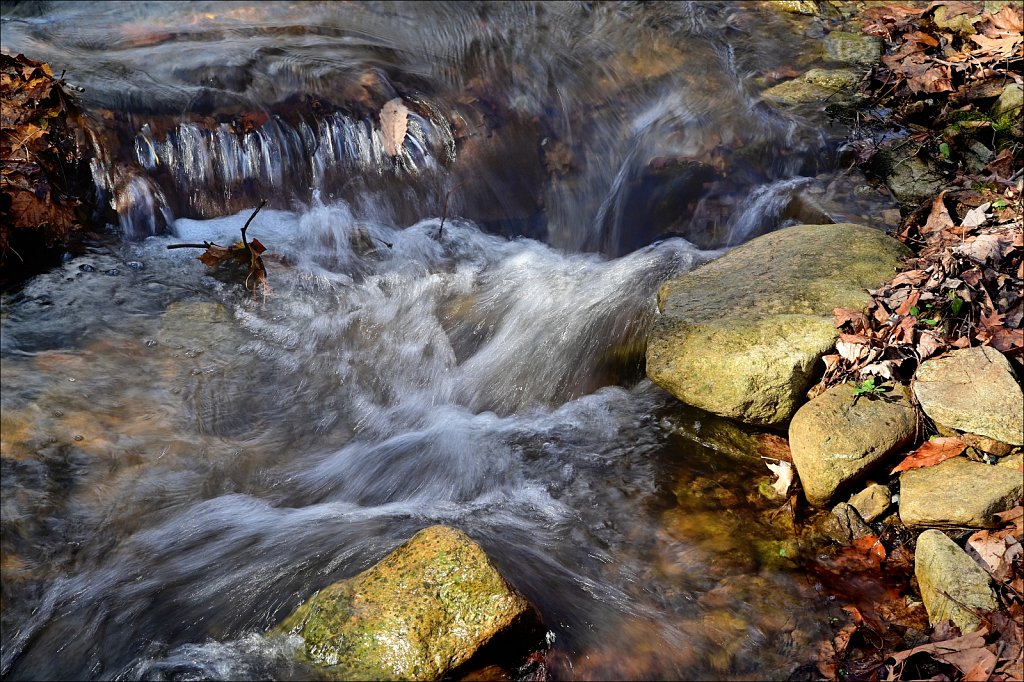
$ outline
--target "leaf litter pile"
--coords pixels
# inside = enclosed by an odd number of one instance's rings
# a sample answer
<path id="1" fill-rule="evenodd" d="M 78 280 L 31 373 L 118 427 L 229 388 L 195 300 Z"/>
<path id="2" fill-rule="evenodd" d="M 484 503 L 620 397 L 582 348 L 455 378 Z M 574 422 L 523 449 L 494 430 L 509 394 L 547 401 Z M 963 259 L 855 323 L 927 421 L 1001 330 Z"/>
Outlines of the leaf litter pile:
<path id="1" fill-rule="evenodd" d="M 70 87 L 60 78 L 56 78 L 48 65 L 27 58 L 0 53 L 0 202 L 0 265 L 12 256 L 19 262 L 32 260 L 37 248 L 64 243 L 70 233 L 86 223 L 87 211 L 83 203 L 92 192 L 92 180 L 89 165 L 90 148 L 85 139 L 85 126 L 78 108 L 67 91 Z"/>
<path id="2" fill-rule="evenodd" d="M 1019 370 L 1024 366 L 1024 245 L 1021 216 L 1022 202 L 1020 108 L 997 121 L 984 112 L 1008 84 L 1023 82 L 1024 44 L 1021 6 L 1005 5 L 997 14 L 979 12 L 981 3 L 946 2 L 918 8 L 873 4 L 864 12 L 865 32 L 883 37 L 890 50 L 864 86 L 873 105 L 862 119 L 884 133 L 896 130 L 922 146 L 919 155 L 928 156 L 945 176 L 946 188 L 907 215 L 897 236 L 916 253 L 894 279 L 873 292 L 868 312 L 838 308 L 833 315 L 841 334 L 835 354 L 826 357 L 826 374 L 818 391 L 849 380 L 909 381 L 921 361 L 955 348 L 988 344 L 1004 353 Z M 859 161 L 870 169 L 872 156 L 881 149 L 874 140 L 858 140 L 852 144 Z M 982 167 L 978 155 L 992 159 Z"/>
<path id="3" fill-rule="evenodd" d="M 916 206 L 906 206 L 897 237 L 914 253 L 892 280 L 870 293 L 867 310 L 835 309 L 834 322 L 840 333 L 835 353 L 825 357 L 826 372 L 809 397 L 845 382 L 857 382 L 857 397 L 871 398 L 885 391 L 885 383 L 910 383 L 920 362 L 959 348 L 987 345 L 1004 353 L 1020 376 L 1024 368 L 1024 231 L 1022 209 L 1024 143 L 1019 105 L 1002 115 L 993 115 L 993 105 L 1009 83 L 1024 84 L 1024 7 L 1011 3 L 986 13 L 981 2 L 934 2 L 914 7 L 870 2 L 861 15 L 864 32 L 884 39 L 888 52 L 861 85 L 867 102 L 859 119 L 869 132 L 847 145 L 867 173 L 885 177 L 876 158 L 908 144 L 942 180 L 931 199 Z M 830 586 L 842 607 L 832 639 L 823 643 L 811 677 L 857 680 L 939 679 L 944 680 L 1021 680 L 1024 676 L 1024 510 L 1020 505 L 997 516 L 998 528 L 975 532 L 966 539 L 965 549 L 992 576 L 1003 608 L 979 614 L 981 629 L 965 635 L 947 621 L 930 631 L 926 612 L 909 589 L 914 566 L 914 533 L 898 523 L 886 524 L 879 534 L 858 537 L 808 567 Z M 889 474 L 930 466 L 962 454 L 977 455 L 970 433 L 955 437 L 932 437 L 906 456 Z"/>

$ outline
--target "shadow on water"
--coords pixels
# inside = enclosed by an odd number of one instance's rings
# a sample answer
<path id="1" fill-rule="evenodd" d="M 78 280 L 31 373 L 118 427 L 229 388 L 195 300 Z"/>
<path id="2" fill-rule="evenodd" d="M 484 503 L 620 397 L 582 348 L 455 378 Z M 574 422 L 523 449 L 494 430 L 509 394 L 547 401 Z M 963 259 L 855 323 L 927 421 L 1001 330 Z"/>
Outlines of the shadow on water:
<path id="1" fill-rule="evenodd" d="M 366 568 L 422 527 L 439 522 L 459 527 L 481 543 L 509 579 L 540 608 L 550 635 L 549 667 L 559 679 L 783 678 L 812 655 L 828 621 L 808 581 L 789 563 L 785 539 L 757 520 L 766 507 L 754 484 L 769 472 L 677 435 L 681 408 L 643 378 L 643 356 L 659 283 L 716 255 L 718 250 L 790 221 L 851 219 L 821 204 L 836 183 L 830 128 L 760 102 L 757 74 L 801 58 L 809 44 L 800 27 L 744 4 L 394 3 L 70 3 L 4 4 L 4 48 L 47 60 L 79 86 L 99 132 L 97 173 L 119 213 L 124 244 L 96 248 L 4 295 L 2 313 L 2 588 L 0 672 L 5 678 L 309 678 L 285 643 L 261 635 L 315 590 Z M 232 242 L 259 196 L 272 201 L 249 228 L 268 248 L 268 296 L 256 297 L 170 242 Z M 377 112 L 396 96 L 410 109 L 401 154 L 385 154 Z"/>

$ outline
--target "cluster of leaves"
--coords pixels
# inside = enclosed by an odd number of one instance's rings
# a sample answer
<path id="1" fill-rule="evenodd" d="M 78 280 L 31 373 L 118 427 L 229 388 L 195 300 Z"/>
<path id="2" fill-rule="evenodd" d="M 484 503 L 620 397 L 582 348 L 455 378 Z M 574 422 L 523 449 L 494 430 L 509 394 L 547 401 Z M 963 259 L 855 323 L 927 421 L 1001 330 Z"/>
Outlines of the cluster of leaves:
<path id="1" fill-rule="evenodd" d="M 91 188 L 87 154 L 88 145 L 82 144 L 82 120 L 62 81 L 54 77 L 50 66 L 21 56 L 0 55 L 0 100 L 3 104 L 0 119 L 0 263 L 4 263 L 15 244 L 54 244 L 64 241 L 68 234 L 84 222 L 81 199 Z"/>
<path id="2" fill-rule="evenodd" d="M 888 526 L 881 536 L 870 535 L 857 539 L 830 556 L 819 556 L 810 568 L 838 591 L 844 615 L 836 620 L 837 628 L 832 637 L 821 644 L 817 665 L 818 672 L 827 679 L 876 680 L 924 679 L 1011 680 L 1020 679 L 1024 660 L 1024 637 L 1021 626 L 1024 615 L 1024 544 L 1024 508 L 1018 506 L 997 516 L 1000 528 L 975 532 L 967 541 L 966 550 L 988 571 L 999 588 L 1004 608 L 978 614 L 983 624 L 977 631 L 964 635 L 947 621 L 938 625 L 925 640 L 922 634 L 928 630 L 928 619 L 921 602 L 911 598 L 906 589 L 914 557 L 906 538 L 896 537 L 899 526 Z"/>
<path id="3" fill-rule="evenodd" d="M 926 7 L 910 7 L 886 4 L 870 5 L 863 14 L 867 22 L 864 32 L 882 37 L 897 48 L 881 59 L 888 71 L 878 74 L 898 96 L 902 87 L 911 95 L 923 93 L 955 93 L 956 98 L 967 100 L 980 89 L 979 82 L 1013 78 L 1012 70 L 1023 58 L 1020 49 L 1024 42 L 1020 9 L 1009 3 L 996 13 L 982 12 L 983 3 L 949 0 L 932 3 Z"/>
<path id="4" fill-rule="evenodd" d="M 241 229 L 241 240 L 229 246 L 224 247 L 212 242 L 204 242 L 200 244 L 170 244 L 167 249 L 188 248 L 202 248 L 206 250 L 197 258 L 205 265 L 212 268 L 225 265 L 245 268 L 244 285 L 254 294 L 261 287 L 265 296 L 270 290 L 267 280 L 267 271 L 263 259 L 266 248 L 257 238 L 247 239 L 246 231 L 258 213 L 268 202 L 264 199 L 256 208 Z"/>
<path id="5" fill-rule="evenodd" d="M 1024 345 L 1024 269 L 1024 244 L 1020 214 L 1010 215 L 992 210 L 993 202 L 986 202 L 968 211 L 962 219 L 953 221 L 943 193 L 934 199 L 923 225 L 916 225 L 912 218 L 906 222 L 900 239 L 920 248 L 917 256 L 907 260 L 906 269 L 880 288 L 872 291 L 868 311 L 841 308 L 834 310 L 834 321 L 840 332 L 835 353 L 825 357 L 825 387 L 851 380 L 886 380 L 909 381 L 921 361 L 951 349 L 988 344 L 1020 363 Z M 1016 212 L 1020 209 L 1019 193 L 1012 192 Z M 1000 216 L 1011 218 L 1001 223 Z"/>
<path id="6" fill-rule="evenodd" d="M 949 173 L 947 189 L 906 216 L 898 237 L 916 252 L 894 279 L 874 292 L 868 311 L 835 309 L 834 320 L 841 333 L 835 354 L 825 357 L 826 375 L 816 391 L 847 381 L 909 381 L 921 361 L 951 349 L 990 344 L 1019 364 L 1024 362 L 1024 331 L 1020 328 L 1024 307 L 1024 242 L 1022 236 L 1021 144 L 1015 133 L 1020 127 L 1019 110 L 1000 122 L 983 113 L 1008 83 L 1024 81 L 1019 72 L 1024 59 L 1024 10 L 1011 2 L 995 13 L 982 12 L 981 3 L 950 1 L 917 8 L 877 3 L 865 9 L 865 32 L 884 37 L 890 50 L 866 85 L 878 122 L 933 151 L 936 164 Z M 872 140 L 861 139 L 852 144 L 859 161 L 867 164 L 880 147 Z M 972 144 L 976 160 L 968 162 L 966 156 Z"/>

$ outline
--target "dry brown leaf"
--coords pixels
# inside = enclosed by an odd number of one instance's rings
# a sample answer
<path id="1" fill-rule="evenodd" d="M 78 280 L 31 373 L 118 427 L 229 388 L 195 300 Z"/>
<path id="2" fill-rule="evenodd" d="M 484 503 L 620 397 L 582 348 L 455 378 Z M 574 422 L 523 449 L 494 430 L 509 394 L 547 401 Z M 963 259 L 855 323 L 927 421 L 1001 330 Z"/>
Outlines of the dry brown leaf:
<path id="1" fill-rule="evenodd" d="M 1001 524 L 1013 523 L 1013 532 L 1019 536 L 1024 536 L 1024 506 L 1019 505 L 1006 511 L 993 514 Z"/>
<path id="2" fill-rule="evenodd" d="M 1019 46 L 1023 41 L 1019 35 L 1005 35 L 993 38 L 983 34 L 969 36 L 971 40 L 979 45 L 981 48 L 970 53 L 975 56 L 989 56 L 993 59 L 1000 60 L 1008 59 L 1015 56 Z"/>
<path id="3" fill-rule="evenodd" d="M 954 226 L 955 224 L 944 203 L 945 190 L 932 201 L 931 209 L 925 225 L 921 229 L 921 234 L 926 236 L 935 233 L 940 233 Z"/>
<path id="4" fill-rule="evenodd" d="M 985 647 L 984 635 L 989 631 L 983 627 L 978 630 L 960 637 L 937 642 L 927 643 L 911 649 L 890 655 L 896 666 L 912 656 L 920 653 L 927 654 L 938 660 L 946 661 L 945 656 L 962 651 Z"/>
<path id="5" fill-rule="evenodd" d="M 922 331 L 919 336 L 917 348 L 917 352 L 921 360 L 929 358 L 943 348 L 945 344 L 934 332 L 928 331 Z"/>
<path id="6" fill-rule="evenodd" d="M 408 128 L 408 117 L 409 111 L 400 98 L 395 98 L 385 103 L 381 110 L 380 117 L 382 140 L 384 151 L 390 156 L 396 156 L 402 147 Z"/>
<path id="7" fill-rule="evenodd" d="M 991 263 L 997 266 L 1009 244 L 1008 240 L 1001 239 L 999 235 L 991 234 L 983 234 L 952 249 L 954 252 L 967 257 L 979 263 Z"/>
<path id="8" fill-rule="evenodd" d="M 1000 531 L 980 530 L 970 536 L 965 547 L 966 551 L 970 555 L 998 581 L 1002 581 L 1009 577 L 1013 562 L 1024 555 L 1024 547 L 1012 534 L 1012 529 L 1008 528 Z"/>
<path id="9" fill-rule="evenodd" d="M 898 286 L 906 284 L 913 286 L 917 286 L 928 279 L 928 274 L 923 270 L 915 269 L 899 273 L 891 282 L 891 286 Z M 949 215 L 947 211 L 946 215 Z"/>
<path id="10" fill-rule="evenodd" d="M 1019 6 L 1012 3 L 1008 3 L 1002 7 L 1000 11 L 987 17 L 995 28 L 1012 33 L 1019 33 L 1024 32 L 1024 11 Z"/>
<path id="11" fill-rule="evenodd" d="M 835 308 L 833 311 L 833 320 L 836 327 L 841 328 L 844 324 L 849 324 L 853 333 L 859 333 L 869 328 L 868 320 L 862 311 L 848 308 Z"/>
<path id="12" fill-rule="evenodd" d="M 762 458 L 766 465 L 778 478 L 772 485 L 773 490 L 781 497 L 785 497 L 794 480 L 795 469 L 791 463 L 780 460 L 775 463 L 766 458 Z"/>
<path id="13" fill-rule="evenodd" d="M 912 469 L 931 466 L 961 454 L 967 447 L 965 442 L 957 437 L 936 437 L 924 443 L 918 448 L 907 456 L 899 465 L 892 469 L 891 474 L 895 474 Z"/>
<path id="14" fill-rule="evenodd" d="M 961 223 L 962 227 L 976 227 L 984 224 L 989 217 L 987 211 L 991 206 L 991 202 L 986 202 L 976 207 L 971 209 L 965 216 Z"/>

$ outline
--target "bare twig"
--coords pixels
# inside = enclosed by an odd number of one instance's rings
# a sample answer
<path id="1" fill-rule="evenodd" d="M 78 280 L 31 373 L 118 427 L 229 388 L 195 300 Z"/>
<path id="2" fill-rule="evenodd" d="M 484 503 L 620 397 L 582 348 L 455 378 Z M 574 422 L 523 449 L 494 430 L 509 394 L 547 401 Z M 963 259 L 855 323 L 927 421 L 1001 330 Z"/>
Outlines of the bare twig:
<path id="1" fill-rule="evenodd" d="M 453 192 L 462 187 L 466 183 L 463 181 L 451 188 L 446 194 L 439 226 L 437 234 L 437 239 L 440 239 L 442 235 L 443 226 L 447 215 L 449 200 Z"/>

